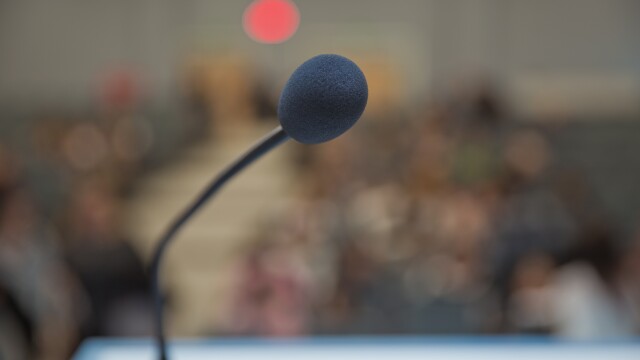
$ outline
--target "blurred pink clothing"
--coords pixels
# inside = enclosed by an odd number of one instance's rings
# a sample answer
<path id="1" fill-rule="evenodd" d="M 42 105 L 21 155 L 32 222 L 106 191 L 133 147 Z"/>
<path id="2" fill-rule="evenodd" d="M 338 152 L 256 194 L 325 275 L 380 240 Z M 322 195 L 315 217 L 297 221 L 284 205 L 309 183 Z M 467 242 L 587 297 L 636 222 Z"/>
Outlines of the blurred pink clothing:
<path id="1" fill-rule="evenodd" d="M 295 276 L 299 274 L 287 259 L 279 259 L 268 264 L 267 253 L 251 254 L 242 266 L 239 282 L 232 306 L 232 318 L 228 319 L 232 332 L 244 335 L 275 336 L 296 336 L 305 334 L 307 330 L 307 292 L 303 283 L 300 278 Z"/>

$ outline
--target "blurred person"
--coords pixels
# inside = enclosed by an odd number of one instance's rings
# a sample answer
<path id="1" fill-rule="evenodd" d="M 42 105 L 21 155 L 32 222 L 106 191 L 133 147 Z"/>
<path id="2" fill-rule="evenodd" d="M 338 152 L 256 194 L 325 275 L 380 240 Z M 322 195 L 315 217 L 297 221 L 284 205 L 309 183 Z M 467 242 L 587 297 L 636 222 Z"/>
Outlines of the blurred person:
<path id="1" fill-rule="evenodd" d="M 72 274 L 65 265 L 56 246 L 55 234 L 49 225 L 38 216 L 35 204 L 30 195 L 24 188 L 17 188 L 5 199 L 0 214 L 0 281 L 3 287 L 11 296 L 20 310 L 25 316 L 32 331 L 32 357 L 39 359 L 64 359 L 68 357 L 77 340 L 77 323 L 81 315 L 82 304 L 80 290 Z"/>
<path id="2" fill-rule="evenodd" d="M 413 153 L 409 155 L 408 162 L 406 165 L 406 180 L 409 191 L 417 196 L 423 193 L 432 192 L 447 188 L 450 184 L 451 178 L 451 170 L 452 152 L 454 144 L 446 123 L 450 119 L 450 115 L 443 106 L 434 103 L 431 108 L 427 113 L 425 122 L 420 126 L 414 146 Z"/>
<path id="3" fill-rule="evenodd" d="M 508 136 L 504 151 L 505 173 L 500 185 L 500 200 L 494 216 L 490 243 L 486 250 L 492 269 L 493 277 L 505 306 L 516 267 L 521 259 L 535 253 L 549 254 L 555 260 L 572 246 L 576 233 L 576 224 L 571 215 L 555 193 L 549 189 L 547 178 L 548 169 L 552 160 L 551 149 L 542 134 L 534 130 L 518 130 Z"/>
<path id="4" fill-rule="evenodd" d="M 499 164 L 499 150 L 498 145 L 502 129 L 506 119 L 501 98 L 490 80 L 479 78 L 465 78 L 454 84 L 454 94 L 450 96 L 448 112 L 450 116 L 447 126 L 450 130 L 455 144 L 451 152 L 451 175 L 453 183 L 468 187 L 485 187 L 495 179 L 500 169 Z"/>
<path id="5" fill-rule="evenodd" d="M 631 337 L 637 332 L 637 324 L 633 305 L 625 295 L 625 288 L 621 280 L 623 260 L 615 239 L 610 230 L 606 228 L 592 228 L 584 233 L 574 252 L 572 260 L 562 266 L 555 277 L 554 284 L 555 293 L 553 301 L 554 311 L 556 318 L 555 331 L 558 335 L 569 338 L 586 340 L 620 338 Z"/>
<path id="6" fill-rule="evenodd" d="M 115 114 L 123 114 L 131 112 L 137 105 L 141 97 L 140 81 L 134 69 L 122 67 L 121 68 L 111 69 L 104 74 L 99 85 L 99 102 L 104 111 Z"/>
<path id="7" fill-rule="evenodd" d="M 405 277 L 405 288 L 416 307 L 414 318 L 416 331 L 422 333 L 473 333 L 486 330 L 491 327 L 496 310 L 495 296 L 487 282 L 487 269 L 483 261 L 481 249 L 485 247 L 489 226 L 490 212 L 480 198 L 469 191 L 459 190 L 440 193 L 438 197 L 424 197 L 421 201 L 416 235 L 421 243 L 421 249 L 407 265 Z"/>
<path id="8" fill-rule="evenodd" d="M 448 106 L 446 110 L 449 116 L 446 126 L 450 136 L 452 144 L 449 155 L 451 184 L 471 188 L 483 188 L 491 185 L 494 180 L 499 176 L 500 166 L 500 153 L 499 144 L 506 118 L 504 114 L 502 102 L 496 90 L 488 80 L 482 79 L 465 78 L 454 85 L 454 92 L 447 102 Z"/>
<path id="9" fill-rule="evenodd" d="M 11 291 L 5 287 L 4 282 L 0 282 L 0 358 L 23 359 L 27 359 L 33 338 L 33 331 L 29 318 L 17 303 Z M 19 168 L 13 156 L 6 147 L 0 144 L 0 209 L 4 209 L 5 201 L 7 201 L 18 183 L 20 174 Z"/>
<path id="10" fill-rule="evenodd" d="M 413 131 L 416 126 L 407 122 L 401 112 L 394 121 L 385 121 L 372 118 L 367 121 L 363 132 L 354 133 L 354 138 L 347 140 L 355 145 L 351 151 L 354 153 L 352 161 L 353 175 L 374 186 L 381 185 L 392 182 L 397 183 L 407 170 L 407 159 L 414 151 L 418 131 Z"/>
<path id="11" fill-rule="evenodd" d="M 33 192 L 33 194 L 44 217 L 56 222 L 68 200 L 70 192 L 70 170 L 64 160 L 62 141 L 67 130 L 67 125 L 63 123 L 65 119 L 54 114 L 49 114 L 38 119 L 30 129 L 30 148 L 24 153 L 25 171 L 25 178 Z"/>
<path id="12" fill-rule="evenodd" d="M 4 288 L 4 284 L 0 283 L 0 359 L 14 359 L 19 360 L 28 359 L 33 337 L 32 329 L 29 319 L 16 302 L 12 295 L 8 290 Z"/>
<path id="13" fill-rule="evenodd" d="M 413 332 L 433 334 L 467 334 L 487 331 L 490 327 L 497 310 L 495 304 L 495 297 L 491 290 L 481 278 L 469 277 L 467 261 L 446 252 L 431 252 L 431 254 L 417 258 L 413 266 L 408 269 L 405 275 L 405 291 L 409 294 L 414 307 L 411 319 Z"/>
<path id="14" fill-rule="evenodd" d="M 359 183 L 360 178 L 355 174 L 355 162 L 358 155 L 359 148 L 355 141 L 351 141 L 347 135 L 332 142 L 331 146 L 320 145 L 312 149 L 308 150 L 310 155 L 307 159 L 305 171 L 300 175 L 304 178 L 300 182 L 305 187 L 301 190 L 308 192 L 309 196 L 319 199 L 331 199 L 334 201 L 343 201 L 351 193 L 363 185 Z"/>
<path id="15" fill-rule="evenodd" d="M 352 292 L 355 297 L 351 310 L 352 319 L 345 325 L 348 331 L 379 334 L 404 333 L 411 331 L 409 317 L 411 310 L 402 282 L 405 263 L 412 255 L 414 245 L 409 235 L 402 229 L 409 210 L 409 202 L 404 191 L 392 181 L 379 186 L 371 186 L 355 193 L 347 208 L 347 241 L 334 244 L 340 258 L 337 269 L 337 291 L 345 293 Z M 361 270 L 340 262 L 347 261 L 352 256 L 360 262 Z"/>
<path id="16" fill-rule="evenodd" d="M 20 170 L 18 163 L 13 154 L 2 144 L 0 144 L 0 205 L 7 194 L 9 194 L 19 180 Z"/>
<path id="17" fill-rule="evenodd" d="M 499 169 L 499 160 L 497 142 L 493 134 L 489 133 L 482 129 L 467 129 L 465 133 L 455 138 L 456 145 L 452 148 L 451 157 L 451 178 L 452 183 L 460 186 L 467 187 L 480 188 L 488 186 L 497 176 Z"/>
<path id="18" fill-rule="evenodd" d="M 500 95 L 495 86 L 490 79 L 483 76 L 474 76 L 461 78 L 454 82 L 452 92 L 449 98 L 449 104 L 454 116 L 454 127 L 470 128 L 475 130 L 482 129 L 488 131 L 495 131 L 506 121 L 505 108 Z"/>
<path id="19" fill-rule="evenodd" d="M 512 331 L 520 333 L 543 334 L 551 334 L 555 325 L 553 280 L 555 275 L 555 262 L 549 255 L 542 253 L 532 253 L 520 259 L 515 268 L 511 286 L 507 311 L 507 319 Z"/>
<path id="20" fill-rule="evenodd" d="M 483 201 L 482 197 L 472 191 L 458 190 L 446 194 L 445 201 L 441 204 L 438 234 L 445 244 L 441 244 L 454 255 L 468 260 L 470 268 L 469 275 L 479 275 L 474 268 L 479 265 L 479 250 L 484 246 L 488 236 L 491 218 L 491 209 Z"/>
<path id="21" fill-rule="evenodd" d="M 138 109 L 139 97 L 134 75 L 126 71 L 115 73 L 108 77 L 102 92 L 100 113 L 75 120 L 64 126 L 56 125 L 63 130 L 58 131 L 56 148 L 43 152 L 54 170 L 66 175 L 65 184 L 68 188 L 73 181 L 83 177 L 101 176 L 112 182 L 119 192 L 124 192 L 130 189 L 133 181 L 139 173 L 143 163 L 152 147 L 154 140 L 153 130 L 147 118 L 141 115 Z M 40 126 L 46 129 L 55 126 L 44 121 Z M 67 200 L 72 196 L 67 188 Z M 62 206 L 67 205 L 63 202 L 58 203 Z"/>
<path id="22" fill-rule="evenodd" d="M 69 127 L 62 140 L 62 146 L 64 157 L 64 164 L 60 168 L 68 168 L 73 179 L 79 179 L 100 176 L 111 181 L 119 192 L 127 190 L 140 169 L 142 159 L 151 146 L 152 136 L 150 130 L 144 120 L 122 115 L 120 117 L 109 118 L 103 123 L 85 121 L 79 122 Z"/>
<path id="23" fill-rule="evenodd" d="M 395 238 L 404 224 L 409 210 L 409 202 L 404 191 L 393 182 L 378 186 L 370 186 L 354 193 L 346 207 L 346 215 L 348 230 L 360 234 L 350 241 L 359 240 L 374 259 L 379 262 L 384 263 L 402 260 L 410 256 L 410 250 L 406 248 L 404 243 Z"/>
<path id="24" fill-rule="evenodd" d="M 330 262 L 331 285 L 322 288 L 325 292 L 314 305 L 314 330 L 319 333 L 362 334 L 377 334 L 404 333 L 410 331 L 410 323 L 408 319 L 411 309 L 404 294 L 402 278 L 403 263 L 411 254 L 412 241 L 405 241 L 401 229 L 408 207 L 407 200 L 401 188 L 393 183 L 383 185 L 366 187 L 354 193 L 344 205 L 340 205 L 329 214 L 334 218 L 333 228 L 325 229 L 324 260 Z M 314 266 L 313 270 L 318 271 L 319 266 Z"/>
<path id="25" fill-rule="evenodd" d="M 315 319 L 314 324 L 316 331 L 320 333 L 341 334 L 366 333 L 371 331 L 372 321 L 380 321 L 374 318 L 381 316 L 376 309 L 367 306 L 367 297 L 372 286 L 376 269 L 376 265 L 372 257 L 358 245 L 353 243 L 343 245 L 338 255 L 335 286 L 325 303 L 320 304 L 314 315 Z"/>
<path id="26" fill-rule="evenodd" d="M 269 80 L 262 77 L 257 77 L 253 86 L 252 100 L 255 105 L 256 116 L 258 120 L 265 122 L 270 122 L 277 117 L 277 106 L 280 94 L 272 90 L 269 85 Z"/>
<path id="27" fill-rule="evenodd" d="M 577 228 L 586 229 L 602 221 L 606 216 L 605 211 L 606 207 L 596 192 L 594 187 L 586 173 L 578 169 L 568 168 L 562 168 L 553 178 L 550 188 L 553 193 L 557 195 L 576 224 Z"/>
<path id="28" fill-rule="evenodd" d="M 110 151 L 107 137 L 104 131 L 93 122 L 82 121 L 71 126 L 66 132 L 62 141 L 62 146 L 65 158 L 66 164 L 73 173 L 73 177 L 77 178 L 98 172 L 105 167 L 109 160 Z"/>
<path id="29" fill-rule="evenodd" d="M 119 201 L 107 185 L 100 181 L 91 179 L 78 186 L 70 207 L 68 217 L 68 232 L 66 242 L 67 259 L 71 267 L 77 274 L 87 293 L 90 309 L 90 314 L 82 325 L 82 336 L 148 336 L 151 332 L 151 306 L 149 298 L 149 280 L 140 256 L 120 232 L 119 215 L 121 211 Z"/>
<path id="30" fill-rule="evenodd" d="M 630 315 L 633 320 L 635 333 L 640 335 L 640 281 L 638 281 L 638 274 L 640 274 L 640 226 L 636 231 L 636 233 L 630 244 L 626 246 L 623 252 L 618 280 L 620 284 L 621 294 L 627 304 L 629 304 Z"/>
<path id="31" fill-rule="evenodd" d="M 478 82 L 478 83 L 473 90 L 473 95 L 470 102 L 473 115 L 476 119 L 477 122 L 484 126 L 496 128 L 502 124 L 506 119 L 504 115 L 505 111 L 505 107 L 502 101 L 501 97 L 496 88 L 490 81 L 485 79 Z"/>
<path id="32" fill-rule="evenodd" d="M 150 122 L 148 118 L 138 115 L 130 114 L 118 118 L 110 119 L 110 125 L 106 132 L 110 147 L 111 155 L 113 163 L 111 171 L 111 175 L 117 183 L 120 192 L 126 192 L 130 189 L 133 182 L 142 169 L 143 162 L 149 153 L 154 141 L 154 137 Z"/>
<path id="33" fill-rule="evenodd" d="M 75 139 L 71 140 L 76 142 L 75 154 L 69 153 L 71 157 L 75 156 L 79 161 L 87 153 L 93 153 L 93 159 L 87 156 L 86 164 L 82 167 L 76 160 L 76 168 L 101 172 L 112 179 L 120 189 L 127 189 L 140 168 L 140 164 L 152 146 L 153 140 L 151 125 L 148 120 L 142 115 L 140 110 L 145 90 L 139 74 L 131 68 L 124 67 L 119 69 L 114 69 L 105 74 L 100 90 L 101 115 L 96 123 L 88 122 L 77 126 L 78 131 Z"/>
<path id="34" fill-rule="evenodd" d="M 294 249 L 289 248 L 279 245 L 259 243 L 253 246 L 240 265 L 239 276 L 232 300 L 231 317 L 227 326 L 229 332 L 234 335 L 253 336 L 267 336 L 284 337 L 305 335 L 308 331 L 308 287 L 304 279 L 304 275 L 296 263 Z"/>

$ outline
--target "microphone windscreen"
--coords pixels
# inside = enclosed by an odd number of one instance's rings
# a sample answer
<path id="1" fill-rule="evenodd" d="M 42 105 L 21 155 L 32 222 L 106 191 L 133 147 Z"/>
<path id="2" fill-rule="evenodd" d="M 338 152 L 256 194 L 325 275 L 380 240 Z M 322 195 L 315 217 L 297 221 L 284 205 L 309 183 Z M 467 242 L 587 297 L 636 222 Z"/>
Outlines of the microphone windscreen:
<path id="1" fill-rule="evenodd" d="M 364 75 L 358 66 L 350 60 L 338 55 L 327 54 L 313 57 L 297 68 L 288 81 L 281 95 L 278 107 L 278 116 L 282 127 L 287 134 L 296 141 L 307 144 L 315 144 L 324 142 L 334 139 L 352 127 L 364 112 L 368 97 L 368 86 Z"/>

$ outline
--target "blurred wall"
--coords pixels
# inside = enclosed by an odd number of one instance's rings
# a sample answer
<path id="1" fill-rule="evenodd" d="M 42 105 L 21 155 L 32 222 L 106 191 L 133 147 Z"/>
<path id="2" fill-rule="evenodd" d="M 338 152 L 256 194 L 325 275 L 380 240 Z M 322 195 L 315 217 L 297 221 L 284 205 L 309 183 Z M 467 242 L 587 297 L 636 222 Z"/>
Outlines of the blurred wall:
<path id="1" fill-rule="evenodd" d="M 550 76 L 558 86 L 558 75 L 569 75 L 565 88 L 585 87 L 584 81 L 572 86 L 572 81 L 585 75 L 614 79 L 612 87 L 630 102 L 640 97 L 640 3 L 633 0 L 395 0 L 296 0 L 302 15 L 301 26 L 296 36 L 285 44 L 274 46 L 255 44 L 242 32 L 241 15 L 249 0 L 95 0 L 89 1 L 67 0 L 0 0 L 0 101 L 26 99 L 32 102 L 84 102 L 92 99 L 102 74 L 120 66 L 138 71 L 149 96 L 164 97 L 174 90 L 181 66 L 191 54 L 239 51 L 259 60 L 265 70 L 279 80 L 303 60 L 316 53 L 335 52 L 384 58 L 397 65 L 410 98 L 414 99 L 454 78 L 482 73 L 491 75 L 526 98 L 538 95 L 539 80 Z"/>
<path id="2" fill-rule="evenodd" d="M 122 0 L 104 1 L 48 0 L 26 0 L 22 1 L 0 1 L 0 95 L 1 99 L 22 102 L 54 104 L 84 102 L 93 98 L 104 76 L 110 72 L 125 69 L 139 73 L 152 95 L 163 95 L 173 87 L 176 74 L 176 65 L 184 55 L 183 40 L 189 37 L 185 25 L 190 22 L 188 9 L 178 1 Z"/>

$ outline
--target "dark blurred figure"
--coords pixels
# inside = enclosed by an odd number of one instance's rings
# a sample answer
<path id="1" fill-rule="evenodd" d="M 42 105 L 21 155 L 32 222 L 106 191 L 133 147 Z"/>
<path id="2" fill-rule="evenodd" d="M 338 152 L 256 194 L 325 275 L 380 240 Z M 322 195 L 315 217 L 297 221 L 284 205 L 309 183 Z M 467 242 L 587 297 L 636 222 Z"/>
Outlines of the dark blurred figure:
<path id="1" fill-rule="evenodd" d="M 73 276 L 66 267 L 57 248 L 57 240 L 55 232 L 38 214 L 35 203 L 27 190 L 23 188 L 15 188 L 4 198 L 0 214 L 0 287 L 4 289 L 5 297 L 22 320 L 33 358 L 42 359 L 68 359 L 78 338 L 77 330 L 78 317 L 82 315 L 82 303 L 80 289 Z"/>
<path id="2" fill-rule="evenodd" d="M 77 189 L 69 212 L 69 226 L 66 246 L 68 260 L 72 268 L 78 275 L 87 292 L 90 306 L 90 315 L 82 325 L 82 336 L 144 336 L 150 334 L 150 307 L 148 292 L 149 281 L 142 261 L 137 253 L 119 231 L 119 215 L 121 210 L 117 199 L 104 183 L 89 180 Z"/>
<path id="3" fill-rule="evenodd" d="M 0 144 L 0 204 L 2 204 L 5 198 L 15 186 L 19 179 L 20 170 L 16 159 L 12 155 L 7 148 Z"/>
<path id="4" fill-rule="evenodd" d="M 29 317 L 17 302 L 13 293 L 7 286 L 3 280 L 0 284 L 0 358 L 22 359 L 26 359 L 34 340 L 32 324 Z M 15 160 L 9 150 L 0 144 L 0 213 L 5 208 L 5 204 L 9 201 L 12 191 L 16 188 L 18 181 L 19 171 Z"/>
<path id="5" fill-rule="evenodd" d="M 62 143 L 67 127 L 62 118 L 52 114 L 39 117 L 30 128 L 30 145 L 29 149 L 21 153 L 25 166 L 25 178 L 38 204 L 42 216 L 54 222 L 60 221 L 59 217 L 67 203 L 70 191 L 70 170 L 65 162 Z"/>
<path id="6" fill-rule="evenodd" d="M 500 187 L 500 199 L 492 230 L 489 262 L 493 268 L 493 277 L 505 306 L 518 266 L 525 266 L 522 261 L 533 254 L 551 257 L 554 261 L 571 247 L 576 232 L 574 220 L 556 194 L 549 189 L 548 176 L 548 169 L 553 158 L 550 147 L 541 133 L 535 130 L 518 130 L 507 137 L 504 153 L 505 168 Z"/>
<path id="7" fill-rule="evenodd" d="M 633 319 L 635 334 L 640 334 L 640 281 L 638 281 L 638 274 L 640 274 L 640 227 L 638 227 L 631 242 L 623 249 L 622 258 L 618 275 L 618 280 L 621 290 L 621 295 L 624 300 L 629 306 L 629 317 Z"/>
<path id="8" fill-rule="evenodd" d="M 371 328 L 367 329 L 367 319 L 375 316 L 377 311 L 367 306 L 367 297 L 373 284 L 376 267 L 374 261 L 369 254 L 353 243 L 344 246 L 339 255 L 336 271 L 337 278 L 333 293 L 325 304 L 319 310 L 316 327 L 320 333 L 336 333 L 340 334 L 361 333 L 371 331 Z"/>
<path id="9" fill-rule="evenodd" d="M 15 359 L 17 360 L 28 359 L 30 355 L 30 349 L 34 346 L 33 342 L 34 338 L 30 320 L 18 304 L 9 290 L 4 288 L 4 284 L 0 284 L 0 359 Z"/>

